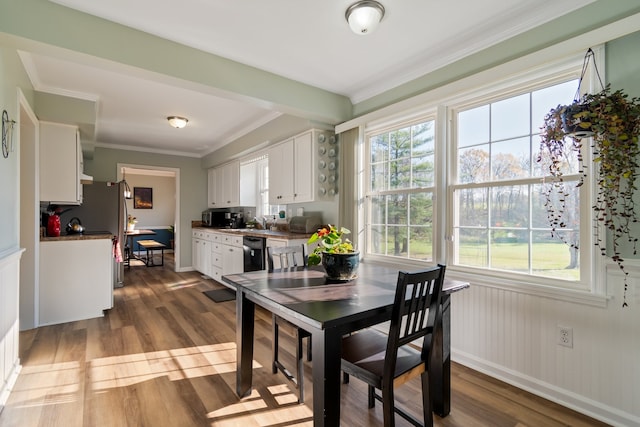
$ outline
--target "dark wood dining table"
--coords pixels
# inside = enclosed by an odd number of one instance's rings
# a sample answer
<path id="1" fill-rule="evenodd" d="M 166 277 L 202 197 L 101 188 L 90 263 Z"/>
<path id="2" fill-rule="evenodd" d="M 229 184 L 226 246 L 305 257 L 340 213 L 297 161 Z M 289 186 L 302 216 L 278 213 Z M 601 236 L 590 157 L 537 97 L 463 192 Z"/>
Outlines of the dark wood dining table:
<path id="1" fill-rule="evenodd" d="M 252 380 L 255 304 L 312 333 L 313 411 L 314 426 L 340 426 L 341 350 L 341 340 L 344 335 L 361 329 L 383 323 L 390 319 L 398 273 L 399 269 L 368 262 L 360 262 L 357 279 L 343 283 L 333 283 L 327 280 L 322 267 L 299 268 L 277 272 L 258 271 L 222 276 L 224 283 L 236 290 L 237 350 L 236 392 L 239 397 L 247 396 L 251 392 Z M 434 413 L 445 417 L 450 411 L 450 334 L 451 294 L 470 285 L 466 282 L 445 279 L 443 296 L 441 302 L 441 322 L 437 327 L 432 341 L 437 361 L 430 371 L 430 386 L 432 394 Z"/>

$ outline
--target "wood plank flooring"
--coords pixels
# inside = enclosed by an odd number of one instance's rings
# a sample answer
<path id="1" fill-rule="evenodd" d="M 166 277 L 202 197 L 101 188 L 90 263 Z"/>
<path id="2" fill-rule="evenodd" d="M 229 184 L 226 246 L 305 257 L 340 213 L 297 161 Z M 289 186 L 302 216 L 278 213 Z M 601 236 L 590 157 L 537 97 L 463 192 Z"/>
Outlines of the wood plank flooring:
<path id="1" fill-rule="evenodd" d="M 271 316 L 262 310 L 257 312 L 254 370 L 254 392 L 240 401 L 235 394 L 235 302 L 214 303 L 201 292 L 223 287 L 195 272 L 175 273 L 172 253 L 167 255 L 164 267 L 133 266 L 126 272 L 124 288 L 115 289 L 115 305 L 104 317 L 21 332 L 20 347 L 22 371 L 6 406 L 0 414 L 0 427 L 75 426 L 180 426 L 260 426 L 283 427 L 312 425 L 312 389 L 311 366 L 307 363 L 305 377 L 306 405 L 297 405 L 295 394 L 283 376 L 271 374 Z M 604 424 L 454 363 L 452 377 L 452 412 L 447 418 L 434 417 L 436 426 L 598 426 Z M 380 404 L 373 410 L 367 409 L 366 387 L 355 378 L 350 383 L 342 386 L 342 427 L 383 426 Z M 398 389 L 397 400 L 418 415 L 421 410 L 419 382 L 415 380 Z M 293 367 L 293 340 L 282 337 L 282 355 L 287 365 Z M 398 426 L 408 425 L 403 419 L 396 417 Z"/>

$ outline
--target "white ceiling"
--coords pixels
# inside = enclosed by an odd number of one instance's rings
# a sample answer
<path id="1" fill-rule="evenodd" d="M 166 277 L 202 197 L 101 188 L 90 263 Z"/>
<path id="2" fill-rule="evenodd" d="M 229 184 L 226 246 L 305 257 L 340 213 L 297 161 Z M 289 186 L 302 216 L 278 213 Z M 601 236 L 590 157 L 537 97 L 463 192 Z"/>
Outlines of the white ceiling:
<path id="1" fill-rule="evenodd" d="M 361 36 L 351 33 L 344 16 L 345 9 L 355 0 L 318 1 L 314 0 L 183 0 L 179 2 L 163 0 L 51 0 L 57 3 L 167 39 L 348 97 L 355 103 L 362 101 L 592 2 L 593 0 L 461 0 L 453 1 L 399 0 L 380 0 L 386 8 L 386 14 L 377 30 L 372 34 Z M 99 67 L 37 53 L 21 52 L 21 56 L 36 90 L 96 101 L 95 139 L 97 144 L 151 151 L 174 152 L 178 141 L 182 154 L 201 156 L 221 147 L 281 114 L 233 97 L 194 89 L 186 89 L 168 80 L 151 79 L 124 66 Z M 184 115 L 191 121 L 184 129 L 171 129 L 165 120 L 168 115 Z"/>

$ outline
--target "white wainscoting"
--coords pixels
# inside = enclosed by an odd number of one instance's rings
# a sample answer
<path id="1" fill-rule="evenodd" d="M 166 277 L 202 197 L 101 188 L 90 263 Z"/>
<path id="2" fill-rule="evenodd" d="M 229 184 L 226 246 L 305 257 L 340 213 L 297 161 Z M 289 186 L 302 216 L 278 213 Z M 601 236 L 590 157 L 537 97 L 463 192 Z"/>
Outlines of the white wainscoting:
<path id="1" fill-rule="evenodd" d="M 640 265 L 628 261 L 624 264 L 629 271 L 627 299 L 629 307 L 622 309 L 623 275 L 615 265 L 607 266 L 607 288 L 610 299 L 604 308 L 523 293 L 473 281 L 470 288 L 452 295 L 452 360 L 552 400 L 615 426 L 640 426 Z M 573 328 L 573 349 L 557 345 L 557 325 Z"/>
<path id="2" fill-rule="evenodd" d="M 0 253 L 0 411 L 1 411 L 17 378 L 20 369 L 19 358 L 19 317 L 18 313 L 19 301 L 19 284 L 20 258 L 23 250 L 17 249 Z"/>

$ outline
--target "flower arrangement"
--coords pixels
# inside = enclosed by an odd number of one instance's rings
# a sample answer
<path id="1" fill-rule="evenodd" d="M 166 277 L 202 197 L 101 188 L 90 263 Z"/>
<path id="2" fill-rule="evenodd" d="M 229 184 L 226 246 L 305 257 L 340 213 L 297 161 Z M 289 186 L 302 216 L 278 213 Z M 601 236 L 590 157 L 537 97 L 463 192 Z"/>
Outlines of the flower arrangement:
<path id="1" fill-rule="evenodd" d="M 133 215 L 128 215 L 127 222 L 129 225 L 133 225 L 137 223 L 137 221 L 136 217 L 132 216 Z"/>
<path id="2" fill-rule="evenodd" d="M 331 253 L 350 253 L 354 252 L 354 248 L 350 240 L 345 238 L 343 241 L 343 236 L 350 233 L 349 229 L 342 227 L 339 230 L 329 223 L 327 226 L 320 229 L 310 237 L 307 243 L 309 245 L 319 241 L 319 243 L 308 257 L 308 266 L 317 265 L 322 261 L 322 252 Z"/>

